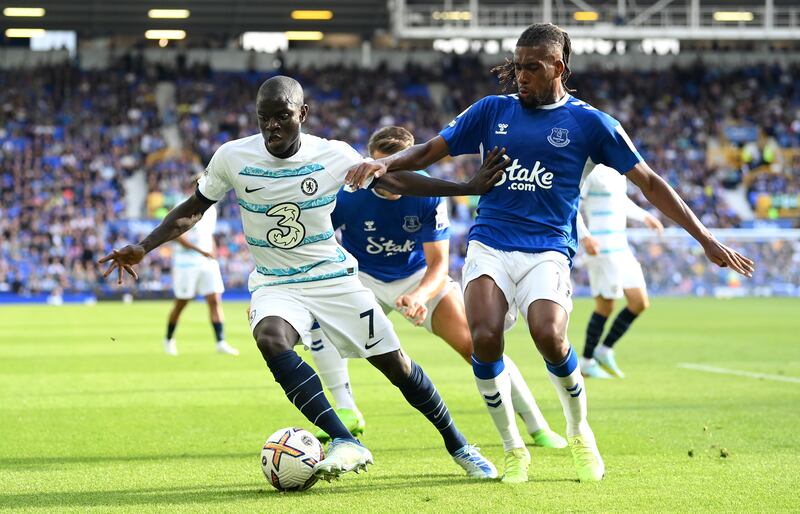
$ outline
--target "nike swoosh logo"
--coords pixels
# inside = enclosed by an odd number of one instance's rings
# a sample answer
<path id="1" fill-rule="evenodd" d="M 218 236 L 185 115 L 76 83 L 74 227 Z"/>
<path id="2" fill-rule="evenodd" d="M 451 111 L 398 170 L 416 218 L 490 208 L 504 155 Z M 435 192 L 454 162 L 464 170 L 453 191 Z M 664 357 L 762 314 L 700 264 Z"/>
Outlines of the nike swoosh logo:
<path id="1" fill-rule="evenodd" d="M 365 343 L 365 349 L 370 349 L 374 347 L 378 344 L 384 339 L 382 338 L 370 345 L 369 343 Z"/>
<path id="2" fill-rule="evenodd" d="M 245 188 L 245 192 L 248 193 L 252 193 L 254 192 L 265 188 L 265 186 L 262 186 L 262 187 L 251 189 L 247 187 Z"/>

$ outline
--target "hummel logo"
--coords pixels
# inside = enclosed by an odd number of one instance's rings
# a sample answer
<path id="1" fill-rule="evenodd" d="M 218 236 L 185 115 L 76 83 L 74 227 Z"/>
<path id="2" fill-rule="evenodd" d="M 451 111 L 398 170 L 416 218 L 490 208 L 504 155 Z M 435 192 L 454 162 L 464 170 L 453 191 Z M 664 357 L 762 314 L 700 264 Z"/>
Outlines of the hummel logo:
<path id="1" fill-rule="evenodd" d="M 498 130 L 495 131 L 495 134 L 505 135 L 507 134 L 507 130 L 509 126 L 507 123 L 499 123 L 498 126 Z"/>
<path id="2" fill-rule="evenodd" d="M 364 231 L 374 231 L 377 229 L 373 226 L 375 225 L 375 221 L 371 220 L 365 220 L 364 225 L 365 223 Z"/>
<path id="3" fill-rule="evenodd" d="M 370 349 L 374 347 L 378 344 L 384 339 L 382 338 L 370 345 L 369 343 L 365 343 L 365 349 Z"/>
<path id="4" fill-rule="evenodd" d="M 265 186 L 260 187 L 251 189 L 248 187 L 245 188 L 245 192 L 248 193 L 252 193 L 254 192 L 265 188 Z"/>

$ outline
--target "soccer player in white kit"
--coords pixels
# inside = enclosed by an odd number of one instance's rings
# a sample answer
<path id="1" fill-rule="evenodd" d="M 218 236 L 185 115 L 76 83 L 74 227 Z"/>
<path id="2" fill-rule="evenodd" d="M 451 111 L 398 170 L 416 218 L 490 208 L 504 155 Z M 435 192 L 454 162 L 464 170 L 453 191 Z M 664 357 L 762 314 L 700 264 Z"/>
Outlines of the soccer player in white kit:
<path id="1" fill-rule="evenodd" d="M 588 218 L 588 228 L 579 212 L 577 223 L 578 238 L 587 253 L 586 263 L 592 294 L 595 299 L 595 308 L 588 323 L 584 349 L 580 364 L 581 373 L 586 377 L 608 378 L 613 375 L 624 379 L 624 374 L 616 363 L 613 347 L 634 321 L 649 305 L 645 281 L 641 266 L 633 254 L 627 240 L 626 227 L 628 219 L 636 220 L 661 233 L 664 227 L 659 220 L 635 204 L 627 195 L 627 178 L 609 166 L 597 165 L 585 180 L 581 188 L 581 201 L 583 209 Z M 606 322 L 613 311 L 615 299 L 626 297 L 627 305 L 616 317 L 602 344 L 598 347 Z"/>
<path id="2" fill-rule="evenodd" d="M 365 358 L 399 388 L 404 397 L 437 428 L 451 457 L 473 478 L 496 478 L 496 468 L 469 443 L 456 427 L 442 398 L 424 371 L 403 352 L 391 324 L 371 292 L 358 281 L 356 260 L 336 243 L 330 215 L 349 168 L 364 161 L 347 143 L 326 140 L 299 132 L 308 112 L 299 82 L 279 75 L 264 82 L 258 90 L 256 109 L 260 133 L 226 143 L 216 151 L 195 194 L 171 211 L 157 228 L 137 244 L 125 246 L 99 260 L 111 263 L 104 276 L 118 269 L 118 282 L 122 282 L 123 270 L 136 278 L 133 268 L 151 250 L 188 230 L 210 206 L 233 188 L 239 200 L 245 236 L 257 266 L 248 279 L 251 295 L 250 323 L 256 343 L 276 381 L 280 384 L 290 401 L 309 421 L 332 436 L 325 458 L 313 466 L 317 476 L 328 480 L 343 473 L 363 469 L 372 462 L 372 454 L 348 432 L 327 401 L 317 374 L 292 349 L 299 342 L 309 343 L 309 333 L 314 318 L 342 356 Z M 444 182 L 453 195 L 478 194 L 490 188 L 504 165 L 503 159 L 487 159 L 477 177 L 464 185 Z"/>
<path id="3" fill-rule="evenodd" d="M 228 344 L 224 338 L 222 302 L 221 295 L 225 290 L 219 264 L 214 257 L 214 233 L 216 228 L 217 214 L 216 208 L 212 206 L 205 212 L 200 220 L 186 233 L 177 238 L 172 261 L 173 288 L 175 299 L 168 321 L 167 333 L 164 342 L 165 353 L 175 356 L 178 354 L 174 334 L 182 311 L 190 301 L 199 295 L 204 297 L 209 309 L 209 316 L 215 335 L 217 353 L 238 355 L 239 351 Z M 196 186 L 196 181 L 192 183 Z"/>

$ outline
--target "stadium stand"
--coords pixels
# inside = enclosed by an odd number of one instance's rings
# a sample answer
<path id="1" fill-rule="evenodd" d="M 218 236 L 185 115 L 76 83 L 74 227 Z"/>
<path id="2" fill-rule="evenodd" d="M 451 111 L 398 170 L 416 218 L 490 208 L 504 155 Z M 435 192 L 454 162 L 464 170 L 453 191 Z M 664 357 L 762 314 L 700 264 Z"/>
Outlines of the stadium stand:
<path id="1" fill-rule="evenodd" d="M 212 72 L 205 66 L 170 68 L 150 65 L 128 58 L 106 71 L 82 71 L 70 64 L 0 72 L 0 293 L 30 294 L 92 291 L 99 295 L 116 291 L 116 284 L 100 280 L 95 260 L 100 255 L 140 236 L 185 195 L 185 185 L 224 141 L 256 132 L 252 93 L 264 74 Z M 619 118 L 650 164 L 678 190 L 706 225 L 719 228 L 753 226 L 766 220 L 787 227 L 796 225 L 800 195 L 800 91 L 798 66 L 766 65 L 719 69 L 698 62 L 694 66 L 656 71 L 582 70 L 570 82 L 577 96 Z M 421 141 L 433 136 L 451 118 L 481 96 L 498 93 L 496 82 L 479 60 L 466 56 L 444 59 L 441 67 L 408 66 L 404 69 L 343 70 L 339 67 L 281 70 L 301 80 L 313 110 L 303 130 L 324 137 L 348 141 L 363 154 L 370 131 L 389 124 L 406 126 Z M 718 284 L 730 284 L 726 271 L 709 268 L 692 247 L 651 242 L 636 242 L 654 293 L 702 294 Z M 237 203 L 228 201 L 222 204 L 218 255 L 228 289 L 244 289 L 251 265 L 239 227 Z M 799 269 L 800 246 L 796 240 L 780 240 L 767 244 L 746 243 L 746 249 L 759 264 L 758 287 L 800 283 L 800 277 L 786 277 L 785 269 Z M 474 198 L 456 198 L 452 203 L 452 272 L 458 277 L 475 204 Z M 169 246 L 152 255 L 139 283 L 140 291 L 166 291 L 170 288 Z M 473 158 L 459 158 L 429 169 L 433 175 L 454 179 L 470 177 L 479 163 Z M 579 271 L 574 277 L 578 291 L 585 291 L 586 275 Z"/>

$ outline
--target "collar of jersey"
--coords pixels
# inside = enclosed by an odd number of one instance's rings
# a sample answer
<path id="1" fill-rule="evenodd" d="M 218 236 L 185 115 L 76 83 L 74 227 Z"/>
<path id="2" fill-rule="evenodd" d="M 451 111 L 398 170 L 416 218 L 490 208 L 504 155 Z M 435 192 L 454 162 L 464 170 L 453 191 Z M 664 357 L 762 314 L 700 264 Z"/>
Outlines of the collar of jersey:
<path id="1" fill-rule="evenodd" d="M 562 106 L 566 104 L 569 99 L 571 95 L 570 96 L 567 92 L 560 100 L 554 103 L 538 106 L 535 108 L 545 110 L 550 110 L 555 109 Z"/>

